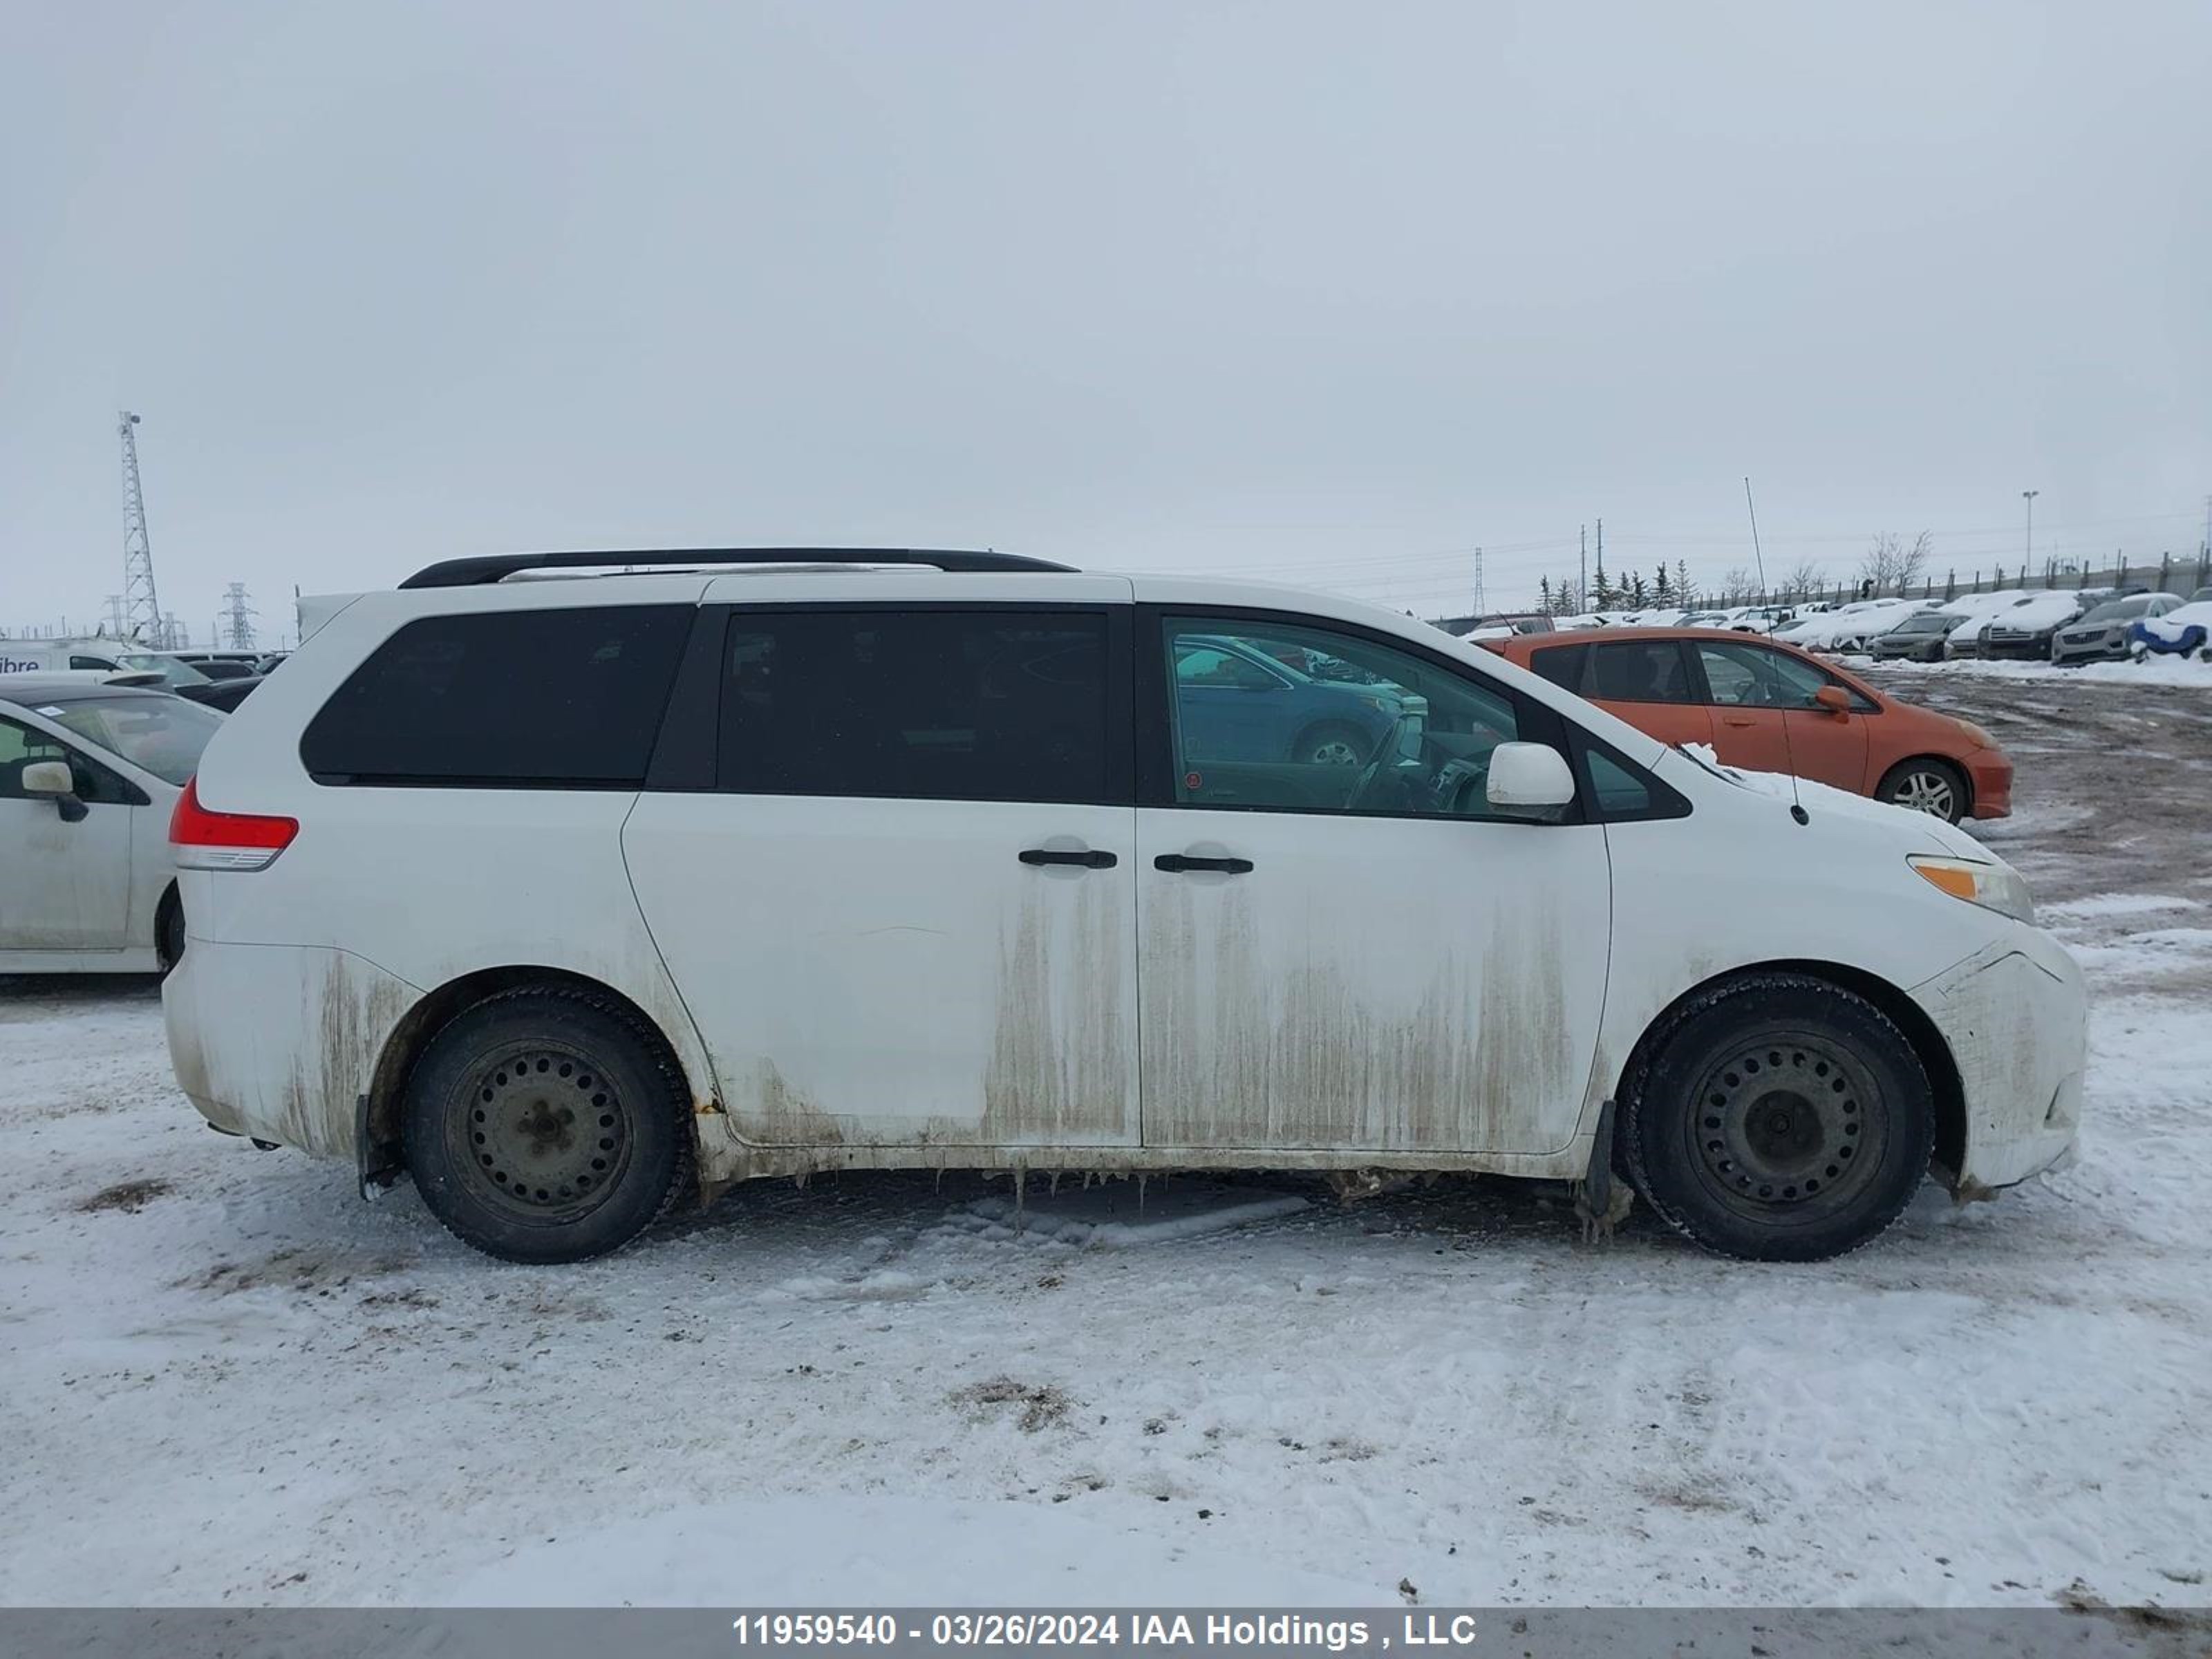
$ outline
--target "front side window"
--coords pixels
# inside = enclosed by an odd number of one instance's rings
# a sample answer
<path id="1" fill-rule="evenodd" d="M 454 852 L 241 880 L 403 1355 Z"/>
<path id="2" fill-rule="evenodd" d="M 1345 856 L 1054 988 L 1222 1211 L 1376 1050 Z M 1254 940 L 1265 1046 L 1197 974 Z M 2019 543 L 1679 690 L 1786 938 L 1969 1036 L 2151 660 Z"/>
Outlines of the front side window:
<path id="1" fill-rule="evenodd" d="M 694 607 L 642 605 L 532 610 L 426 617 L 403 626 L 360 665 L 317 714 L 301 738 L 301 754 L 309 773 L 325 784 L 505 787 L 619 787 L 642 782 L 682 647 L 695 614 Z"/>
<path id="2" fill-rule="evenodd" d="M 720 789 L 744 793 L 1101 804 L 1114 799 L 1107 620 L 1103 613 L 1078 611 L 777 611 L 740 612 L 732 618 L 726 651 L 717 770 Z"/>
<path id="3" fill-rule="evenodd" d="M 1506 694 L 1411 653 L 1316 627 L 1243 619 L 1168 617 L 1162 622 L 1175 800 L 1192 807 L 1474 817 L 1493 816 L 1485 792 L 1491 756 L 1499 744 L 1523 738 L 1522 708 Z M 1183 664 L 1209 652 L 1273 666 L 1268 674 L 1231 681 L 1185 674 Z"/>
<path id="4" fill-rule="evenodd" d="M 1689 702 L 1694 701 L 1680 646 L 1673 640 L 1612 641 L 1594 647 L 1587 684 L 1577 690 L 1593 700 L 1647 702 Z"/>
<path id="5" fill-rule="evenodd" d="M 74 793 L 85 803 L 127 805 L 143 799 L 142 794 L 116 775 L 94 763 L 63 742 L 46 733 L 10 720 L 0 720 L 0 799 L 32 799 L 22 787 L 22 773 L 28 766 L 41 762 L 61 761 L 70 766 Z"/>
<path id="6" fill-rule="evenodd" d="M 1814 695 L 1820 688 L 1837 683 L 1815 665 L 1784 653 L 1755 646 L 1702 641 L 1697 647 L 1712 702 L 1721 705 L 1786 708 L 1815 708 Z"/>
<path id="7" fill-rule="evenodd" d="M 66 761 L 70 758 L 65 748 L 55 738 L 10 720 L 0 720 L 0 799 L 30 799 L 21 784 L 22 773 L 28 766 L 45 761 Z"/>

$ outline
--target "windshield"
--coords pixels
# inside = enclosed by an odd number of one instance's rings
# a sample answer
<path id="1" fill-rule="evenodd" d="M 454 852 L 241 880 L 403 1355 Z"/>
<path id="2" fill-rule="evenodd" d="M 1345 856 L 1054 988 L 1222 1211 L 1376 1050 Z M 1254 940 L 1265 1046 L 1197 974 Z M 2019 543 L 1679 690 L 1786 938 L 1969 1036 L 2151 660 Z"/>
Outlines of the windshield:
<path id="1" fill-rule="evenodd" d="M 182 786 L 195 770 L 206 744 L 218 728 L 223 717 L 209 708 L 173 697 L 151 696 L 88 698 L 62 704 L 52 718 L 80 738 L 124 759 L 171 784 Z"/>
<path id="2" fill-rule="evenodd" d="M 2106 623 L 2132 618 L 2142 615 L 2148 608 L 2148 601 L 2142 598 L 2106 602 L 2089 611 L 2082 620 L 2087 623 Z"/>
<path id="3" fill-rule="evenodd" d="M 113 659 L 119 668 L 141 672 L 154 672 L 161 675 L 164 684 L 171 686 L 211 684 L 211 678 L 191 665 L 174 659 L 146 653 L 118 653 Z"/>
<path id="4" fill-rule="evenodd" d="M 1958 617 L 1939 612 L 1928 612 L 1910 617 L 1898 625 L 1893 631 L 1899 633 L 1931 633 L 1947 631 L 1961 619 Z"/>

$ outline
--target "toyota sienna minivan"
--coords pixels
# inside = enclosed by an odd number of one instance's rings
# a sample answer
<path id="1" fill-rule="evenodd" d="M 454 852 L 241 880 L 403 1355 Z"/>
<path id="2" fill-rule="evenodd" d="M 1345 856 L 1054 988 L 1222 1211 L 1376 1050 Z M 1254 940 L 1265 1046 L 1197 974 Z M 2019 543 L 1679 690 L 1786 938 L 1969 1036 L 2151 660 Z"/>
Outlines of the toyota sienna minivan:
<path id="1" fill-rule="evenodd" d="M 2014 1184 L 2063 1158 L 2077 1133 L 2085 1044 L 2082 982 L 2011 868 L 1949 823 L 1807 783 L 1728 771 L 1644 734 L 1539 676 L 1401 615 L 1326 595 L 1210 579 L 1097 574 L 997 554 L 748 550 L 453 560 L 343 605 L 212 739 L 171 826 L 190 946 L 163 988 L 171 1053 L 184 1091 L 217 1129 L 355 1163 L 365 1194 L 404 1175 L 460 1239 L 507 1259 L 567 1261 L 620 1247 L 674 1205 L 751 1178 L 841 1170 L 1480 1171 L 1576 1182 L 1591 1211 L 1616 1213 L 1622 1182 L 1691 1239 L 1741 1258 L 1816 1260 L 1875 1237 L 1929 1172 L 1962 1198 Z M 1257 659 L 1362 692 L 1389 727 L 1328 743 L 1285 718 L 1280 687 L 1188 671 L 1199 653 Z"/>

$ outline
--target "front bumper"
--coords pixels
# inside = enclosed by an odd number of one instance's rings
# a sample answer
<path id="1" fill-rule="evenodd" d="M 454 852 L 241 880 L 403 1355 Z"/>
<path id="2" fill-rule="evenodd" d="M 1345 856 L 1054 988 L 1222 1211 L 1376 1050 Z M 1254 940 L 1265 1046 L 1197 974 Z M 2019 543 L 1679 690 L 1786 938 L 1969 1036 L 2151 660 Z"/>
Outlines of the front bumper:
<path id="1" fill-rule="evenodd" d="M 1978 749 L 1966 757 L 1963 764 L 1969 780 L 1971 796 L 1970 816 L 1975 818 L 1998 818 L 2010 816 L 2014 769 L 2010 759 L 2000 751 Z"/>
<path id="2" fill-rule="evenodd" d="M 2048 660 L 2051 653 L 2051 641 L 2049 635 L 2014 639 L 1989 638 L 1983 642 L 1980 653 L 1984 657 L 1995 659 Z"/>
<path id="3" fill-rule="evenodd" d="M 2061 1162 L 2075 1143 L 2086 1073 L 2087 996 L 2080 969 L 2063 947 L 2039 929 L 2021 927 L 2008 938 L 1916 988 L 1911 994 L 1940 1030 L 1956 1065 L 1965 1105 L 1965 1135 L 1956 1169 L 1943 1171 L 1954 1193 L 1966 1198 L 2014 1185 Z"/>
<path id="4" fill-rule="evenodd" d="M 2125 637 L 2116 630 L 2094 638 L 2077 641 L 2061 638 L 2054 641 L 2050 659 L 2056 664 L 2072 664 L 2123 659 L 2126 654 Z"/>
<path id="5" fill-rule="evenodd" d="M 375 1066 L 398 1024 L 422 994 L 417 988 L 353 954 L 331 948 L 218 942 L 194 938 L 161 990 L 172 1064 L 179 1085 L 204 1117 L 218 1129 L 331 1157 L 356 1157 L 356 1103 L 368 1091 Z"/>

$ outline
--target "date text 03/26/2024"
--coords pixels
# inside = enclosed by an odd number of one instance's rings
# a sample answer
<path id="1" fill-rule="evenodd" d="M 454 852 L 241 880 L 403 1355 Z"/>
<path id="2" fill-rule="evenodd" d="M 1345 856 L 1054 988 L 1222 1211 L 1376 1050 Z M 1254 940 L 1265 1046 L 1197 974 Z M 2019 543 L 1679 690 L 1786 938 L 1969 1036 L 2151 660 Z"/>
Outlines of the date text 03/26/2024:
<path id="1" fill-rule="evenodd" d="M 1407 1613 L 1390 1628 L 1381 1620 L 1308 1613 L 1107 1613 L 1048 1610 L 938 1612 L 921 1616 L 886 1613 L 762 1613 L 740 1615 L 731 1622 L 736 1644 L 742 1647 L 878 1647 L 914 1644 L 954 1650 L 1048 1646 L 1176 1650 L 1309 1648 L 1331 1652 L 1466 1648 L 1479 1641 L 1479 1622 L 1472 1613 Z"/>

